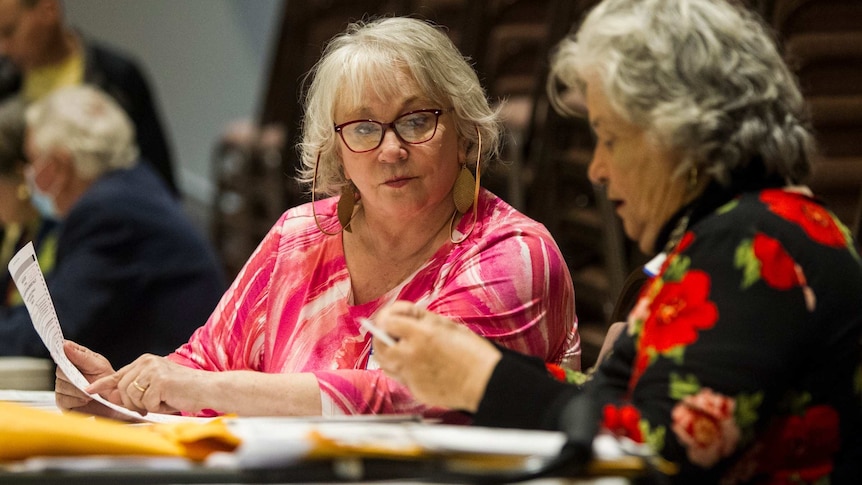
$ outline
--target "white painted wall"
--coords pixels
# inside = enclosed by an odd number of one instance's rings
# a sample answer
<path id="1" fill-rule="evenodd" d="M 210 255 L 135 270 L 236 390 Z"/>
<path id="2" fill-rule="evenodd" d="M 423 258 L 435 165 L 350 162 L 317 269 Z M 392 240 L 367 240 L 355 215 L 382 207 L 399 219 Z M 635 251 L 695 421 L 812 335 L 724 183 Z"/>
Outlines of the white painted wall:
<path id="1" fill-rule="evenodd" d="M 90 36 L 121 49 L 139 61 L 148 77 L 175 156 L 175 172 L 186 201 L 198 211 L 197 218 L 203 218 L 212 198 L 213 187 L 210 166 L 211 152 L 216 140 L 227 124 L 234 120 L 255 117 L 263 103 L 269 71 L 272 41 L 278 35 L 282 6 L 281 0 L 65 0 L 66 15 L 71 24 Z"/>

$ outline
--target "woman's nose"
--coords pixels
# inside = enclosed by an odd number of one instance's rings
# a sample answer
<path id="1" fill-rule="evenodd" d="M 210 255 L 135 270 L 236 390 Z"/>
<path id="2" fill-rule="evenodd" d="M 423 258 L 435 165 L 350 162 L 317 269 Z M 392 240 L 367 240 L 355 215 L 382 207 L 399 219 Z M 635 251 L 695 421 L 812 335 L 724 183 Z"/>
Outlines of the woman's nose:
<path id="1" fill-rule="evenodd" d="M 395 162 L 403 159 L 405 155 L 404 150 L 404 143 L 396 133 L 390 128 L 385 131 L 380 147 L 381 151 L 380 159 L 383 161 Z"/>
<path id="2" fill-rule="evenodd" d="M 588 167 L 588 177 L 591 182 L 596 185 L 605 185 L 607 181 L 607 166 L 603 156 L 596 149 L 593 153 L 592 158 Z"/>

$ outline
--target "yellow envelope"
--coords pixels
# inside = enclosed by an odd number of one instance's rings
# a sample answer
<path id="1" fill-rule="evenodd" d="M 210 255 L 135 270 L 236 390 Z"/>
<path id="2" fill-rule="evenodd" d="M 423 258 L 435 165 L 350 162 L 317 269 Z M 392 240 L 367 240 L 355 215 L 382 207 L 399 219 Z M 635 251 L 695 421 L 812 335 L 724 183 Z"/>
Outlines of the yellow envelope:
<path id="1" fill-rule="evenodd" d="M 117 455 L 178 456 L 200 461 L 214 451 L 233 451 L 241 441 L 229 431 L 225 423 L 219 419 L 203 423 L 189 422 L 133 426 L 117 421 L 74 413 L 59 414 L 27 407 L 16 403 L 0 402 L 0 460 L 15 460 L 38 456 Z"/>

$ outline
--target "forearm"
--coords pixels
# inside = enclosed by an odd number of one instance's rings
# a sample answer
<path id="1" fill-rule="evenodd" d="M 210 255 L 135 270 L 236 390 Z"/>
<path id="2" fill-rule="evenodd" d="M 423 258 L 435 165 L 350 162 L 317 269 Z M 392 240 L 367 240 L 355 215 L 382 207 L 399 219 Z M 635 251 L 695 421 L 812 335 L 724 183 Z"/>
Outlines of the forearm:
<path id="1" fill-rule="evenodd" d="M 207 392 L 202 396 L 201 409 L 211 409 L 226 414 L 236 414 L 242 416 L 319 416 L 321 412 L 321 404 L 320 391 L 316 377 L 311 373 L 273 374 L 249 371 L 212 372 L 206 379 Z"/>

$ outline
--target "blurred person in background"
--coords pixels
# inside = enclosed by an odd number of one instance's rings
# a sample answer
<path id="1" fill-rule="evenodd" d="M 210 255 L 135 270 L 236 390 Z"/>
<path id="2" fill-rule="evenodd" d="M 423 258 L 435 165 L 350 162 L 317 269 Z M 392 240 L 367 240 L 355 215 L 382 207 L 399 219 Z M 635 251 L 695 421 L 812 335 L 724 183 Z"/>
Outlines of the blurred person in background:
<path id="1" fill-rule="evenodd" d="M 24 174 L 27 161 L 24 151 L 25 129 L 24 102 L 16 97 L 0 102 L 0 234 L 2 234 L 2 248 L 0 254 L 0 287 L 2 294 L 2 308 L 23 304 L 22 299 L 7 269 L 8 264 L 14 254 L 26 244 L 32 241 L 43 272 L 49 275 L 53 269 L 56 251 L 57 233 L 57 222 L 53 219 L 43 216 L 31 202 L 31 192 Z"/>
<path id="2" fill-rule="evenodd" d="M 174 193 L 178 193 L 170 147 L 161 123 L 149 85 L 136 61 L 113 48 L 97 42 L 66 24 L 62 2 L 58 0 L 0 0 L 0 54 L 5 60 L 0 67 L 0 100 L 9 96 L 22 96 L 27 103 L 38 100 L 57 88 L 85 83 L 98 86 L 124 108 L 134 123 L 136 136 L 142 159 L 153 165 Z"/>
<path id="3" fill-rule="evenodd" d="M 60 221 L 54 269 L 46 280 L 65 336 L 99 349 L 117 363 L 128 363 L 143 352 L 169 352 L 187 340 L 212 312 L 225 288 L 224 278 L 213 249 L 188 218 L 180 204 L 149 165 L 140 163 L 132 123 L 122 108 L 97 87 L 82 85 L 57 89 L 27 108 L 25 153 L 30 162 L 25 171 L 34 205 L 46 216 Z M 3 309 L 0 315 L 0 355 L 48 357 L 48 352 L 33 327 L 25 307 Z"/>

